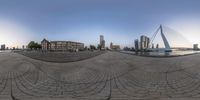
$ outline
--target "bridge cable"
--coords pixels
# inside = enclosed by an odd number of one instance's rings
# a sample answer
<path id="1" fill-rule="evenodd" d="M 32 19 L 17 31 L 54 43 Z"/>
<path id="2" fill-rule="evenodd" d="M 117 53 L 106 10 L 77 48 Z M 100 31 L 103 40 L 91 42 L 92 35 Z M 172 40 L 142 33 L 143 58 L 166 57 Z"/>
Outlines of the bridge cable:
<path id="1" fill-rule="evenodd" d="M 156 36 L 160 29 L 160 26 L 153 35 L 151 39 L 150 46 L 152 44 Z"/>

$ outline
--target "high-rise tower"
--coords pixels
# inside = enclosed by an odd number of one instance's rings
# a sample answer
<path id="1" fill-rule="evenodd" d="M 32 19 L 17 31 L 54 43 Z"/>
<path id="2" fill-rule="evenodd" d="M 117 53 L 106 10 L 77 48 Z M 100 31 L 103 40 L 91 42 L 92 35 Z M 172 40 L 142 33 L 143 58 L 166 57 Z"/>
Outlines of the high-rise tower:
<path id="1" fill-rule="evenodd" d="M 101 48 L 105 48 L 105 43 L 104 36 L 102 35 L 100 35 L 100 44 Z"/>

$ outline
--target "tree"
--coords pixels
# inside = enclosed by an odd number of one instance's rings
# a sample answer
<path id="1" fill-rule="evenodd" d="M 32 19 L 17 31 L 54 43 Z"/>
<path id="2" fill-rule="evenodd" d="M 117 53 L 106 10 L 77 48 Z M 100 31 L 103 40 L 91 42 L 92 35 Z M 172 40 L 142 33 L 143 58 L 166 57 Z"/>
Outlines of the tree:
<path id="1" fill-rule="evenodd" d="M 94 45 L 90 45 L 90 49 L 92 50 L 96 50 L 96 47 Z"/>
<path id="2" fill-rule="evenodd" d="M 126 47 L 124 47 L 123 50 L 128 51 L 130 51 L 130 48 Z"/>
<path id="3" fill-rule="evenodd" d="M 85 45 L 84 50 L 88 50 L 88 47 L 86 46 Z"/>
<path id="4" fill-rule="evenodd" d="M 101 46 L 102 45 L 98 44 L 97 49 L 100 49 L 101 51 Z"/>
<path id="5" fill-rule="evenodd" d="M 135 51 L 135 48 L 133 47 L 131 47 L 131 51 Z"/>
<path id="6" fill-rule="evenodd" d="M 29 42 L 28 47 L 29 48 L 32 50 L 34 47 L 35 42 L 34 41 L 30 41 L 32 42 Z"/>
<path id="7" fill-rule="evenodd" d="M 28 45 L 28 48 L 32 49 L 30 50 L 35 49 L 41 49 L 41 45 L 33 41 L 30 41 Z"/>

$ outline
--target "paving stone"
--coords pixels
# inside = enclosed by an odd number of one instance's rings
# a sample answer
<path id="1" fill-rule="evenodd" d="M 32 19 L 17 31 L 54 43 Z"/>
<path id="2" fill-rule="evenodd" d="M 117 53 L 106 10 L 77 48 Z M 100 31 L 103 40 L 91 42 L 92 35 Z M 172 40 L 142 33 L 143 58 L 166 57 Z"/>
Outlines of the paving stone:
<path id="1" fill-rule="evenodd" d="M 21 100 L 196 100 L 200 99 L 200 73 L 200 67 L 199 69 L 200 61 L 200 54 L 168 58 L 161 58 L 143 57 L 109 51 L 105 53 L 95 52 L 91 53 L 83 52 L 79 54 L 71 53 L 73 54 L 67 53 L 49 54 L 44 57 L 39 57 L 46 55 L 43 53 L 31 52 L 27 52 L 22 55 L 18 53 L 0 53 L 0 100 L 12 100 L 13 98 Z M 47 62 L 44 60 L 58 60 L 58 62 Z M 62 60 L 69 63 L 57 63 Z M 70 61 L 77 61 L 75 62 L 68 62 Z M 38 57 L 40 58 L 33 58 Z"/>

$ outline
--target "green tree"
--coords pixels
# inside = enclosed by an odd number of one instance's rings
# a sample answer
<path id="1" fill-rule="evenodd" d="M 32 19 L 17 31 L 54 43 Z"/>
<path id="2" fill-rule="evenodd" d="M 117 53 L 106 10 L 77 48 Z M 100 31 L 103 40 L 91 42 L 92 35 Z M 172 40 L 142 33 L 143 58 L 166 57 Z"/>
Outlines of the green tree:
<path id="1" fill-rule="evenodd" d="M 96 50 L 96 47 L 94 45 L 90 45 L 90 49 L 92 50 Z"/>
<path id="2" fill-rule="evenodd" d="M 32 50 L 34 48 L 35 42 L 34 41 L 30 41 L 28 45 L 28 49 L 29 48 Z"/>
<path id="3" fill-rule="evenodd" d="M 41 49 L 41 45 L 36 42 L 32 41 L 30 41 L 28 45 L 28 48 L 32 49 L 30 50 L 35 49 Z"/>
<path id="4" fill-rule="evenodd" d="M 98 44 L 97 49 L 100 49 L 101 51 L 101 46 L 102 45 Z"/>

